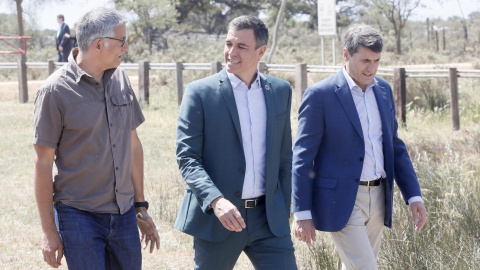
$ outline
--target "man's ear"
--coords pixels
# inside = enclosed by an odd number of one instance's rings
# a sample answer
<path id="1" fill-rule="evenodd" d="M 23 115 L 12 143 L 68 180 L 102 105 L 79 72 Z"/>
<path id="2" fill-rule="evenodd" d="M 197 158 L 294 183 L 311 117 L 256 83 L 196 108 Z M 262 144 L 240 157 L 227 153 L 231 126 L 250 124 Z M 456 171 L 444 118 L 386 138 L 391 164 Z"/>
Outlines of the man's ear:
<path id="1" fill-rule="evenodd" d="M 102 39 L 99 39 L 95 40 L 93 44 L 94 50 L 98 51 L 100 50 L 102 46 L 102 41 L 103 43 Z"/>
<path id="2" fill-rule="evenodd" d="M 348 48 L 343 48 L 343 56 L 345 61 L 348 61 L 350 57 L 350 55 L 347 49 Z"/>
<path id="3" fill-rule="evenodd" d="M 262 58 L 266 51 L 267 46 L 265 45 L 260 46 L 257 50 L 258 50 L 259 58 L 259 59 Z"/>

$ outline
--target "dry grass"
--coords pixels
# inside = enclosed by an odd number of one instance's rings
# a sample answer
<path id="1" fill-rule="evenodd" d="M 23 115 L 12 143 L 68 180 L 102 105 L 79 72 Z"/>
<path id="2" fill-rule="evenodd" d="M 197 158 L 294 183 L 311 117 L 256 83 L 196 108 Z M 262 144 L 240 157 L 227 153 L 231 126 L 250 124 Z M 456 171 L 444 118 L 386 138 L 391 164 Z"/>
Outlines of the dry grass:
<path id="1" fill-rule="evenodd" d="M 394 229 L 386 231 L 379 263 L 382 269 L 475 269 L 480 262 L 480 228 L 477 224 L 480 217 L 478 208 L 480 137 L 478 126 L 480 119 L 479 95 L 468 81 L 460 86 L 461 95 L 469 98 L 461 100 L 461 131 L 452 133 L 448 109 L 433 112 L 426 110 L 411 110 L 407 116 L 408 126 L 399 131 L 409 148 L 423 188 L 426 205 L 429 210 L 429 221 L 422 234 L 413 234 L 408 212 L 397 191 L 395 201 L 395 212 Z M 0 83 L 0 183 L 3 190 L 0 197 L 0 269 L 50 269 L 42 259 L 40 244 L 42 234 L 33 191 L 32 174 L 33 169 L 32 132 L 34 94 L 41 82 L 32 80 L 29 84 L 30 101 L 26 104 L 18 104 L 17 83 Z M 174 91 L 174 76 L 161 72 L 151 83 L 151 104 L 143 109 L 147 120 L 138 130 L 145 151 L 145 196 L 151 203 L 150 213 L 156 222 L 161 234 L 161 249 L 153 254 L 144 253 L 144 269 L 193 269 L 192 238 L 174 229 L 173 224 L 180 202 L 184 187 L 175 159 L 175 140 L 177 108 Z M 311 249 L 294 240 L 299 269 L 337 269 L 339 261 L 328 235 L 318 232 L 318 240 Z M 253 269 L 246 256 L 242 254 L 235 269 Z M 185 73 L 187 81 L 202 77 L 207 73 Z M 292 117 L 292 129 L 295 134 L 297 123 L 293 112 Z M 137 78 L 131 77 L 134 89 L 137 89 Z M 61 269 L 67 269 L 65 261 Z"/>

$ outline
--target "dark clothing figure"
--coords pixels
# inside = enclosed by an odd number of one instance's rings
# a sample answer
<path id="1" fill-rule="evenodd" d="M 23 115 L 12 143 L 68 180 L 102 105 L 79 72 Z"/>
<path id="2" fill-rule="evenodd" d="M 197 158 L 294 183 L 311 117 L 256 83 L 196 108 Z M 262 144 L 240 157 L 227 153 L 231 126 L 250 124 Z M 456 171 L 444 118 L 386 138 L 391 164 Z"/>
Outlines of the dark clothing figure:
<path id="1" fill-rule="evenodd" d="M 68 25 L 64 22 L 63 21 L 60 25 L 58 32 L 57 30 L 56 42 L 56 46 L 58 54 L 58 62 L 68 62 L 68 57 L 71 51 L 72 47 L 72 43 L 70 39 L 65 37 L 65 33 L 70 34 L 70 30 Z"/>

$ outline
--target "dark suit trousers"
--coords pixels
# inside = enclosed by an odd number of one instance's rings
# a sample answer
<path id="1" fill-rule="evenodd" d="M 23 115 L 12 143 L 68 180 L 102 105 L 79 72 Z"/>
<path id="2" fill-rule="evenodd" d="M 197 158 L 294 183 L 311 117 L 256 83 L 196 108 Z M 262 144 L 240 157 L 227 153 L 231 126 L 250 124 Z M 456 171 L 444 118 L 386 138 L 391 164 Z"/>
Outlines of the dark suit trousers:
<path id="1" fill-rule="evenodd" d="M 65 47 L 63 51 L 57 50 L 58 54 L 58 62 L 68 62 L 68 57 L 70 53 L 71 50 L 65 50 Z"/>
<path id="2" fill-rule="evenodd" d="M 265 205 L 254 208 L 247 209 L 240 207 L 239 210 L 246 223 L 247 227 L 240 232 L 233 232 L 225 240 L 218 242 L 212 242 L 204 240 L 198 238 L 194 238 L 195 261 L 195 270 L 229 270 L 233 268 L 243 250 L 251 261 L 255 269 L 268 270 L 293 270 L 297 269 L 294 253 L 293 245 L 290 234 L 280 238 L 277 237 L 271 233 L 266 217 L 265 209 Z"/>

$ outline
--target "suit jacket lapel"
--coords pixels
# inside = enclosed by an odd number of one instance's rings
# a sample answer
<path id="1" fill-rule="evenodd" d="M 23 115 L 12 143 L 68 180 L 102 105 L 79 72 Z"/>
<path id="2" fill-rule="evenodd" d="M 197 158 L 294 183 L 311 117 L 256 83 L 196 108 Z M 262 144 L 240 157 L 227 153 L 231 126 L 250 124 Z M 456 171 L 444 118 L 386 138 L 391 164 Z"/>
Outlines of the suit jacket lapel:
<path id="1" fill-rule="evenodd" d="M 373 89 L 377 103 L 377 106 L 379 110 L 382 126 L 382 131 L 383 135 L 388 136 L 390 135 L 390 126 L 385 126 L 391 122 L 387 121 L 387 119 L 384 118 L 389 117 L 392 108 L 388 100 L 387 94 L 385 88 L 378 85 L 374 85 Z"/>
<path id="2" fill-rule="evenodd" d="M 337 88 L 335 92 L 346 113 L 352 124 L 361 138 L 364 139 L 361 125 L 357 110 L 349 87 L 347 82 L 343 74 L 342 70 L 336 74 L 335 83 Z"/>
<path id="3" fill-rule="evenodd" d="M 240 125 L 238 112 L 232 87 L 225 70 L 224 68 L 219 74 L 220 80 L 219 89 L 223 96 L 228 108 L 233 122 L 240 142 L 243 145 L 241 133 L 241 129 Z"/>
<path id="4" fill-rule="evenodd" d="M 266 127 L 266 136 L 265 140 L 266 144 L 266 161 L 270 160 L 269 159 L 270 148 L 272 144 L 274 123 L 275 113 L 273 98 L 273 92 L 274 90 L 264 74 L 260 73 L 260 80 L 264 95 L 267 116 Z"/>

